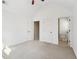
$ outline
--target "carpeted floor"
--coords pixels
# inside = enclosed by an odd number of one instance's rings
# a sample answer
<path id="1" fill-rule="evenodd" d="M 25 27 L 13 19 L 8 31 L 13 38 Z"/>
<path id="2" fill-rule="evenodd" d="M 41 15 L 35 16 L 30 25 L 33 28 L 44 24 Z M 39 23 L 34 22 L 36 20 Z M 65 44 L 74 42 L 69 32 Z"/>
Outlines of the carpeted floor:
<path id="1" fill-rule="evenodd" d="M 57 45 L 52 44 L 44 42 L 36 41 L 27 41 L 29 42 L 25 42 L 21 44 L 10 47 L 12 51 L 11 52 L 9 55 L 3 55 L 3 58 L 6 59 L 76 59 L 75 55 L 72 49 L 73 48 L 65 47 L 61 47 Z M 4 54 L 4 53 L 3 52 L 3 54 Z"/>

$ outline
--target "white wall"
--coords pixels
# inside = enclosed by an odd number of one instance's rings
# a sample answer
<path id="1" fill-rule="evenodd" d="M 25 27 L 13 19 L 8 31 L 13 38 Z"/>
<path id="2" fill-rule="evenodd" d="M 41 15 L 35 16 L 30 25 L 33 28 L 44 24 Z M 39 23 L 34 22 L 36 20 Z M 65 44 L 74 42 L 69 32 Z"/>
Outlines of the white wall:
<path id="1" fill-rule="evenodd" d="M 73 22 L 72 27 L 72 32 L 73 30 L 72 35 L 72 47 L 76 56 L 77 56 L 77 8 L 76 3 L 77 5 L 76 0 L 74 4 L 73 15 L 73 19 L 72 24 Z"/>
<path id="2" fill-rule="evenodd" d="M 32 38 L 32 34 L 31 33 L 28 33 L 29 28 L 31 28 L 31 26 L 29 27 L 29 18 L 28 17 L 22 16 L 21 15 L 16 15 L 17 14 L 7 11 L 7 10 L 3 9 L 3 43 L 4 45 L 14 45 L 34 38 Z M 31 31 L 31 29 L 30 30 Z M 27 19 L 28 19 L 28 20 Z M 29 27 L 29 28 L 28 27 Z"/>
<path id="3" fill-rule="evenodd" d="M 3 17 L 2 15 L 3 21 L 2 19 L 3 23 L 2 25 L 3 27 L 3 34 L 2 32 L 3 38 L 3 44 L 4 46 L 7 45 L 9 46 L 18 44 L 28 40 L 33 40 L 33 21 L 32 21 L 34 16 L 37 11 L 38 13 L 39 7 L 37 6 L 35 7 L 31 5 L 31 0 L 9 0 L 5 2 L 7 3 L 1 6 L 3 6 L 2 10 L 3 9 L 2 13 L 3 11 Z"/>
<path id="4" fill-rule="evenodd" d="M 20 43 L 21 43 L 28 40 L 33 40 L 34 38 L 34 34 L 33 36 L 34 32 L 34 25 L 33 27 L 35 19 L 36 21 L 39 20 L 40 22 L 40 40 L 43 41 L 50 42 L 56 44 L 58 44 L 58 17 L 64 17 L 71 16 L 72 12 L 72 11 L 69 10 L 63 6 L 55 4 L 53 4 L 53 5 L 49 3 L 50 4 L 47 4 L 43 3 L 45 4 L 41 3 L 43 2 L 37 3 L 33 6 L 31 4 L 31 0 L 28 0 L 28 2 L 24 0 L 23 1 L 21 0 L 18 2 L 18 0 L 8 0 L 9 2 L 5 5 L 3 5 L 3 44 L 6 45 L 11 46 L 9 45 L 14 45 Z M 52 32 L 52 34 L 49 33 Z M 48 3 L 47 1 L 46 3 Z"/>
<path id="5" fill-rule="evenodd" d="M 66 9 L 62 7 L 57 5 L 52 5 L 54 6 L 51 5 L 43 7 L 43 9 L 42 9 L 37 13 L 35 18 L 33 19 L 37 20 L 36 19 L 40 21 L 40 40 L 43 41 L 50 42 L 56 44 L 58 44 L 58 19 L 59 17 L 63 17 L 68 16 L 66 17 L 71 16 L 70 10 L 69 12 L 67 9 Z M 53 34 L 50 33 L 51 31 L 52 33 Z"/>

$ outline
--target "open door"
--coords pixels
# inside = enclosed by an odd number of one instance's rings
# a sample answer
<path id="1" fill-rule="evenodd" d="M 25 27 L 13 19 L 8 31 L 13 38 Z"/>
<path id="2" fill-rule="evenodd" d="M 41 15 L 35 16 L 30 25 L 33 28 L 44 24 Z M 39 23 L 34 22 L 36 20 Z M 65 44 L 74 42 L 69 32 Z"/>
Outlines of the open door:
<path id="1" fill-rule="evenodd" d="M 61 17 L 63 18 L 59 18 L 58 21 L 58 41 L 59 45 L 65 47 L 69 47 L 70 45 L 70 37 L 69 39 L 70 26 L 69 27 L 70 23 L 70 19 L 67 17 Z"/>
<path id="2" fill-rule="evenodd" d="M 34 21 L 34 40 L 39 40 L 39 21 Z"/>

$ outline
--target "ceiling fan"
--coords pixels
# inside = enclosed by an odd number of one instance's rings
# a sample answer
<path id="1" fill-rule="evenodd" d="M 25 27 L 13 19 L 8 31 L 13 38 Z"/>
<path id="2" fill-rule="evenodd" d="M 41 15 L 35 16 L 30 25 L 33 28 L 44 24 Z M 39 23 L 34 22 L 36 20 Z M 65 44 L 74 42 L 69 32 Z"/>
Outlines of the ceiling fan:
<path id="1" fill-rule="evenodd" d="M 34 5 L 35 1 L 36 0 L 32 0 L 32 5 Z M 46 0 L 40 0 L 44 2 Z"/>
<path id="2" fill-rule="evenodd" d="M 32 0 L 32 5 L 36 4 L 35 3 L 35 0 Z M 5 0 L 2 0 L 2 3 L 5 4 L 6 3 Z M 40 0 L 44 2 L 46 0 Z"/>

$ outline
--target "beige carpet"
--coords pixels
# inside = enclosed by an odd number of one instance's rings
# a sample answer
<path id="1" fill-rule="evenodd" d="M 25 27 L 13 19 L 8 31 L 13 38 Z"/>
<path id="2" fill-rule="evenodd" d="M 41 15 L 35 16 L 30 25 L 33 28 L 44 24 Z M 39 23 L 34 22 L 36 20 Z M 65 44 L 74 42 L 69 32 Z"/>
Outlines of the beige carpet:
<path id="1" fill-rule="evenodd" d="M 10 54 L 11 55 L 5 55 L 3 52 L 3 58 L 6 59 L 76 59 L 75 55 L 72 49 L 72 48 L 67 47 L 69 48 L 66 47 L 62 47 L 52 44 L 44 42 L 36 41 L 27 41 L 29 42 L 25 42 L 21 44 L 10 47 L 12 51 Z"/>

